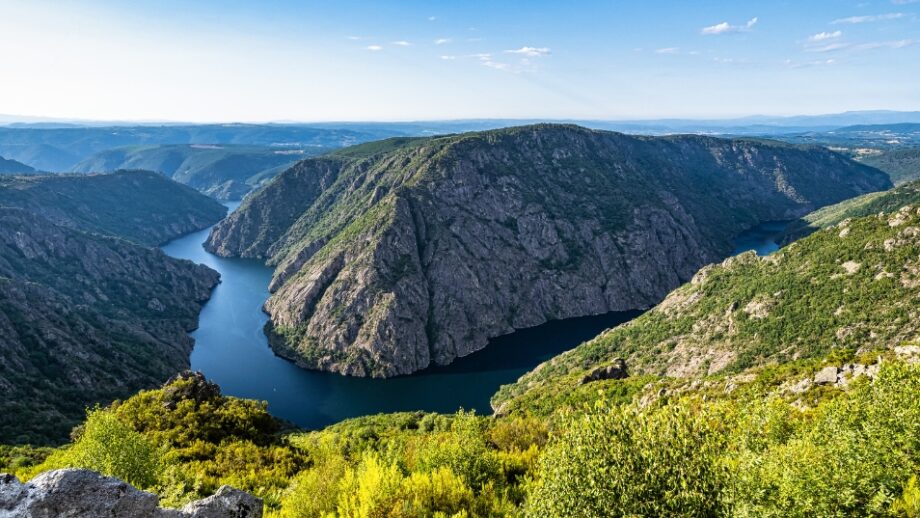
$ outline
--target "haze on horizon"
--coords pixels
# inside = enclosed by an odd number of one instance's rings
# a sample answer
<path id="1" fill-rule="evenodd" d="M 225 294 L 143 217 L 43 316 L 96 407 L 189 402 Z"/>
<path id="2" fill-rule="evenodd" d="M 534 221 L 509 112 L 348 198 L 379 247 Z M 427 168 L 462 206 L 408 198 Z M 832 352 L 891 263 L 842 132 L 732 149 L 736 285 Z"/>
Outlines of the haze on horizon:
<path id="1" fill-rule="evenodd" d="M 550 1 L 468 2 L 299 2 L 283 0 L 215 2 L 77 0 L 65 3 L 46 0 L 0 0 L 0 114 L 78 119 L 209 122 L 421 120 L 489 118 L 562 119 L 725 118 L 758 114 L 789 115 L 882 109 L 913 110 L 920 108 L 920 9 L 919 0 L 772 2 L 711 2 L 691 6 L 676 0 L 649 2 L 579 2 L 577 7 Z"/>

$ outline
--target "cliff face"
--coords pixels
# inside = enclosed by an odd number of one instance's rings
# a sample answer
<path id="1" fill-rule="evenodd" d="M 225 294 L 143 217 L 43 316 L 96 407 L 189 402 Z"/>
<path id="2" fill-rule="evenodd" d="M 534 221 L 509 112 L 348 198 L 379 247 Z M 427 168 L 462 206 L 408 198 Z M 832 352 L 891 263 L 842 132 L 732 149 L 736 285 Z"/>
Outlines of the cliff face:
<path id="1" fill-rule="evenodd" d="M 826 204 L 890 185 L 884 174 L 819 148 L 800 148 L 772 143 L 687 136 L 660 138 L 634 137 L 567 126 L 542 125 L 383 145 L 361 146 L 333 157 L 303 162 L 261 190 L 213 231 L 206 246 L 215 253 L 263 258 L 277 267 L 266 306 L 271 318 L 268 331 L 274 349 L 304 366 L 355 375 L 388 376 L 415 372 L 433 363 L 444 364 L 485 346 L 488 338 L 551 320 L 651 306 L 701 267 L 730 251 L 732 237 L 749 226 L 768 220 L 791 219 Z"/>
<path id="2" fill-rule="evenodd" d="M 116 236 L 149 246 L 159 245 L 180 236 L 213 225 L 225 215 L 227 208 L 212 199 L 155 173 L 147 171 L 123 171 L 102 175 L 46 175 L 11 177 L 0 177 L 0 207 L 18 207 L 42 216 L 55 224 L 99 234 Z"/>
<path id="3" fill-rule="evenodd" d="M 196 327 L 199 310 L 218 281 L 218 274 L 206 267 L 170 258 L 158 250 L 146 248 L 118 238 L 90 234 L 50 222 L 36 212 L 17 208 L 0 207 L 0 392 L 0 441 L 44 443 L 63 441 L 71 427 L 83 418 L 86 406 L 107 402 L 159 384 L 188 365 L 192 342 L 186 332 Z M 191 222 L 195 216 L 183 215 L 178 208 L 175 217 Z M 162 229 L 145 235 L 166 235 L 174 230 Z M 0 200 L 15 197 L 0 189 Z M 112 210 L 139 210 L 124 206 Z M 54 206 L 47 211 L 57 213 L 61 208 Z"/>

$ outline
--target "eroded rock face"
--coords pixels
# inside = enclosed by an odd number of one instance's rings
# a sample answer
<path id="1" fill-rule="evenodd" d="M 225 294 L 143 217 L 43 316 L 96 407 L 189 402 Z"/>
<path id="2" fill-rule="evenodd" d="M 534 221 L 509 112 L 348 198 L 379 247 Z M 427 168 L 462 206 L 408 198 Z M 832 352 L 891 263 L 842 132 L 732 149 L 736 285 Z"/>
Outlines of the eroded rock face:
<path id="1" fill-rule="evenodd" d="M 0 474 L 0 518 L 260 518 L 262 514 L 262 500 L 246 493 L 226 486 L 221 487 L 215 495 L 189 504 L 180 510 L 160 508 L 158 497 L 154 494 L 139 490 L 122 481 L 87 470 L 77 469 L 63 469 L 42 473 L 27 483 L 21 483 L 12 475 Z"/>
<path id="2" fill-rule="evenodd" d="M 639 138 L 567 126 L 543 125 L 416 141 L 411 146 L 348 160 L 329 158 L 302 163 L 256 194 L 211 233 L 206 247 L 217 254 L 260 257 L 277 267 L 265 309 L 270 314 L 269 335 L 273 349 L 302 366 L 360 376 L 391 376 L 415 372 L 432 364 L 445 364 L 484 347 L 489 338 L 548 321 L 652 306 L 701 267 L 731 252 L 731 238 L 747 227 L 764 221 L 795 218 L 819 206 L 889 185 L 883 174 L 824 150 L 700 137 Z"/>

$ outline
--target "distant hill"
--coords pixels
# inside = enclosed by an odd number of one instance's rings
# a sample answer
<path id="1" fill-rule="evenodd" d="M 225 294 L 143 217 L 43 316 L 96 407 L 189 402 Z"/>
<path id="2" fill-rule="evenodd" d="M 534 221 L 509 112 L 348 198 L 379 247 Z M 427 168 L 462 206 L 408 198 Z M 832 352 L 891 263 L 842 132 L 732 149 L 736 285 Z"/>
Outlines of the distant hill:
<path id="1" fill-rule="evenodd" d="M 6 159 L 0 156 L 0 174 L 28 174 L 35 171 L 33 168 L 15 160 Z"/>
<path id="2" fill-rule="evenodd" d="M 24 209 L 41 216 L 58 225 L 98 234 L 116 236 L 148 246 L 161 244 L 187 233 L 205 228 L 220 220 L 227 213 L 224 206 L 186 186 L 181 185 L 153 172 L 139 171 L 123 171 L 111 174 L 85 175 L 47 175 L 0 177 L 0 207 L 14 207 Z"/>
<path id="3" fill-rule="evenodd" d="M 798 217 L 818 207 L 891 185 L 883 173 L 820 147 L 800 147 L 778 142 L 720 139 L 701 136 L 638 137 L 566 125 L 538 125 L 423 139 L 398 139 L 362 145 L 298 163 L 245 200 L 240 208 L 214 228 L 205 246 L 219 255 L 262 258 L 277 267 L 265 308 L 271 316 L 269 334 L 275 350 L 307 367 L 363 376 L 388 376 L 411 373 L 433 364 L 445 364 L 485 346 L 488 338 L 553 320 L 650 306 L 704 265 L 730 252 L 734 235 L 760 222 Z"/>
<path id="4" fill-rule="evenodd" d="M 860 162 L 886 172 L 894 184 L 900 184 L 916 179 L 920 179 L 920 147 L 914 147 L 912 148 L 894 149 L 865 155 L 857 158 Z"/>
<path id="5" fill-rule="evenodd" d="M 291 149 L 263 146 L 211 145 L 192 144 L 179 145 L 134 146 L 109 150 L 98 153 L 76 164 L 71 171 L 82 173 L 105 172 L 123 169 L 141 169 L 159 172 L 179 182 L 219 199 L 238 200 L 261 183 L 302 159 L 323 152 L 323 148 Z"/>
<path id="6" fill-rule="evenodd" d="M 296 149 L 321 151 L 404 134 L 384 127 L 346 129 L 340 128 L 274 124 L 255 125 L 249 124 L 213 124 L 204 125 L 73 127 L 0 127 L 0 155 L 17 160 L 37 169 L 52 172 L 69 171 L 81 161 L 97 153 L 120 147 L 185 144 L 266 146 L 281 149 Z"/>

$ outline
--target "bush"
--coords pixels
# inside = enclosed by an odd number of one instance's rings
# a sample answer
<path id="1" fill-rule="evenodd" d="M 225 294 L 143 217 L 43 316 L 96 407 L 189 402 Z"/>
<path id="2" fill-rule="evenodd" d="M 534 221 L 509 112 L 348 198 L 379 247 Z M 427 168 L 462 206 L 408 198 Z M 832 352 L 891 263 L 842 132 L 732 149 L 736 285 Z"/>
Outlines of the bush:
<path id="1" fill-rule="evenodd" d="M 718 462 L 719 446 L 703 417 L 694 413 L 687 405 L 675 404 L 653 411 L 643 411 L 633 408 L 599 406 L 593 411 L 570 422 L 567 432 L 549 446 L 540 463 L 539 479 L 530 485 L 525 515 L 533 517 L 664 516 L 718 516 L 726 513 L 720 496 L 727 477 Z"/>

